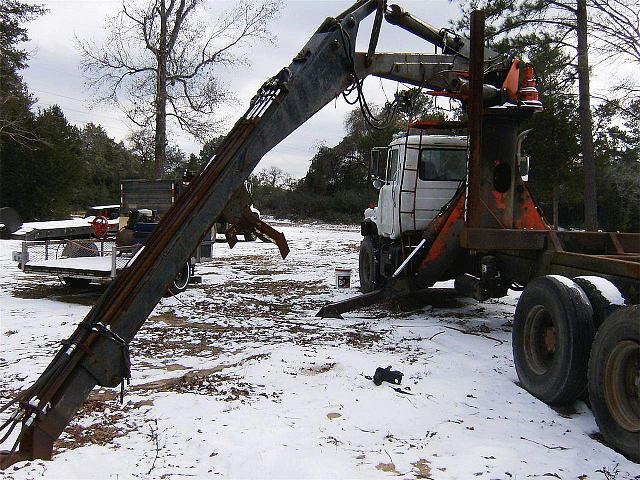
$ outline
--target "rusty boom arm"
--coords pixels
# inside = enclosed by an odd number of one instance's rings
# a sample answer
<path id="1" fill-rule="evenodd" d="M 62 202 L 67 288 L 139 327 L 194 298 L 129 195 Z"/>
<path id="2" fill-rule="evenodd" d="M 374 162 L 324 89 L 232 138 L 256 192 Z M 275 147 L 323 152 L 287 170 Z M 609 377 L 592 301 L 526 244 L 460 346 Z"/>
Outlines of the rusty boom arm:
<path id="1" fill-rule="evenodd" d="M 252 100 L 247 111 L 234 126 L 216 153 L 216 157 L 188 187 L 164 217 L 137 257 L 109 287 L 58 352 L 36 382 L 1 408 L 0 412 L 13 411 L 1 427 L 6 431 L 0 442 L 10 441 L 11 450 L 0 454 L 0 467 L 4 468 L 18 461 L 37 458 L 50 459 L 54 443 L 95 386 L 115 387 L 130 376 L 128 345 L 170 284 L 196 248 L 200 240 L 225 208 L 264 155 L 325 105 L 368 75 L 384 77 L 438 90 L 459 90 L 465 87 L 458 77 L 447 73 L 466 69 L 468 48 L 461 37 L 452 38 L 397 9 L 387 8 L 385 0 L 360 0 L 336 18 L 327 18 L 288 67 L 266 82 Z M 390 21 L 443 48 L 442 55 L 408 54 L 375 54 L 375 48 L 384 12 Z M 354 52 L 359 23 L 374 11 L 376 15 L 368 53 Z M 17 436 L 11 432 L 17 427 L 19 431 Z"/>

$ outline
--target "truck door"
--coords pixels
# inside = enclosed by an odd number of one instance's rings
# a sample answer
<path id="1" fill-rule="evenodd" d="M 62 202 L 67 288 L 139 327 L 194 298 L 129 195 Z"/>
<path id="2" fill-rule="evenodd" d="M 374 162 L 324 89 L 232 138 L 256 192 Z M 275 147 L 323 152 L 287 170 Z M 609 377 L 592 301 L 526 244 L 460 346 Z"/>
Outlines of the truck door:
<path id="1" fill-rule="evenodd" d="M 466 173 L 467 153 L 466 149 L 460 148 L 446 148 L 433 146 L 421 149 L 419 156 L 419 178 L 416 195 L 416 225 L 419 230 L 426 228 L 428 224 L 439 212 L 444 205 L 453 197 Z"/>
<path id="2" fill-rule="evenodd" d="M 379 194 L 379 201 L 380 219 L 383 236 L 392 237 L 394 230 L 395 219 L 397 215 L 395 211 L 396 197 L 394 194 L 395 186 L 397 182 L 397 169 L 399 152 L 397 147 L 389 150 L 388 154 L 387 167 L 385 173 L 385 183 L 381 188 Z"/>

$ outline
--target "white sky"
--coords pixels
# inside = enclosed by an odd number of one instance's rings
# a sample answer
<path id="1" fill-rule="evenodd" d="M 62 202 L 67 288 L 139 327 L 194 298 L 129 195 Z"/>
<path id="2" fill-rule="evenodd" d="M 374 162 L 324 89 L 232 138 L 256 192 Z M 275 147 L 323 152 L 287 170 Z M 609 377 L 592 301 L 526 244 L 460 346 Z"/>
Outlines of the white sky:
<path id="1" fill-rule="evenodd" d="M 28 68 L 22 72 L 30 90 L 38 100 L 37 107 L 59 104 L 70 122 L 80 126 L 89 122 L 100 123 L 111 137 L 123 141 L 133 127 L 116 107 L 95 104 L 92 92 L 85 87 L 84 78 L 79 66 L 81 58 L 73 38 L 101 40 L 105 34 L 104 26 L 106 18 L 117 13 L 121 5 L 121 0 L 39 0 L 50 12 L 28 24 L 32 53 Z M 247 53 L 252 65 L 219 73 L 239 99 L 239 105 L 221 111 L 221 118 L 225 118 L 229 128 L 246 109 L 250 99 L 264 81 L 289 63 L 326 17 L 336 15 L 352 4 L 354 0 L 288 0 L 279 17 L 272 24 L 276 45 L 256 45 Z M 295 176 L 304 176 L 318 143 L 336 144 L 344 135 L 343 121 L 347 112 L 352 108 L 340 98 L 336 103 L 331 103 L 274 149 L 261 161 L 256 170 L 275 165 Z M 397 0 L 401 5 L 419 17 L 436 26 L 446 26 L 449 19 L 457 16 L 457 10 L 445 0 Z M 434 51 L 432 47 L 392 25 L 383 23 L 378 51 Z M 201 146 L 184 132 L 174 132 L 170 140 L 188 153 L 197 153 Z M 385 102 L 380 82 L 376 79 L 370 79 L 365 83 L 367 96 L 375 103 Z M 360 26 L 358 49 L 366 51 L 373 15 Z M 216 10 L 233 6 L 231 1 L 205 0 L 206 8 Z M 391 96 L 396 88 L 395 83 L 384 81 L 385 92 Z"/>

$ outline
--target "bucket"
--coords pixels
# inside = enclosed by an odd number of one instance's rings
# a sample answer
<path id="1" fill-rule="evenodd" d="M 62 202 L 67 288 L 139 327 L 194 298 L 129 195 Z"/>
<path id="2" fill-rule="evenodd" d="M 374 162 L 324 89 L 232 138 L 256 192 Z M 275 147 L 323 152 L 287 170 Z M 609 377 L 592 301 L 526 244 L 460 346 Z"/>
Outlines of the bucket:
<path id="1" fill-rule="evenodd" d="M 338 288 L 350 288 L 351 278 L 352 269 L 339 268 L 335 268 L 335 272 L 336 286 Z"/>

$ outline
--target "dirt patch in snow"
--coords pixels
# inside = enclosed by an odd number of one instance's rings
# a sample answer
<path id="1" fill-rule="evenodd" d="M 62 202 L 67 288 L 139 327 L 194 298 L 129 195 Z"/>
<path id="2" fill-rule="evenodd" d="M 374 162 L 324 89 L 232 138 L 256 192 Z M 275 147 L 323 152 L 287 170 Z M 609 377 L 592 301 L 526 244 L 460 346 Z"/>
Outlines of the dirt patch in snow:
<path id="1" fill-rule="evenodd" d="M 269 356 L 265 354 L 251 355 L 234 364 L 226 364 L 207 369 L 197 370 L 192 370 L 180 376 L 159 380 L 131 387 L 131 391 L 138 393 L 145 392 L 155 393 L 171 391 L 181 393 L 194 393 L 198 394 L 222 396 L 224 401 L 231 401 L 240 400 L 244 402 L 244 399 L 255 393 L 260 386 L 250 384 L 242 381 L 237 376 L 223 372 L 228 369 L 240 366 L 250 361 L 259 361 Z M 280 393 L 274 392 L 269 394 L 261 391 L 260 396 L 277 399 Z"/>
<path id="2" fill-rule="evenodd" d="M 60 438 L 55 443 L 53 456 L 66 450 L 78 448 L 89 444 L 108 445 L 117 448 L 113 442 L 115 438 L 124 436 L 136 429 L 132 426 L 128 426 L 124 420 L 126 411 L 132 409 L 130 405 L 120 405 L 116 392 L 107 390 L 92 392 L 80 409 L 75 420 L 69 424 Z M 97 421 L 87 424 L 93 417 L 97 417 Z"/>
<path id="3" fill-rule="evenodd" d="M 38 281 L 30 282 L 22 282 L 10 292 L 13 297 L 25 299 L 48 299 L 68 303 L 90 306 L 94 305 L 104 291 L 104 287 L 100 285 L 90 285 L 85 289 L 80 290 L 71 288 L 63 284 L 49 283 L 42 283 L 42 278 Z"/>
<path id="4" fill-rule="evenodd" d="M 307 368 L 303 369 L 303 373 L 310 375 L 320 374 L 325 373 L 331 370 L 336 364 L 337 363 L 333 362 L 331 363 L 326 363 L 318 366 L 314 366 Z"/>
<path id="5" fill-rule="evenodd" d="M 383 471 L 383 472 L 392 473 L 396 475 L 401 475 L 401 473 L 397 471 L 394 463 L 382 463 L 382 462 L 377 465 L 376 464 L 376 469 Z"/>

